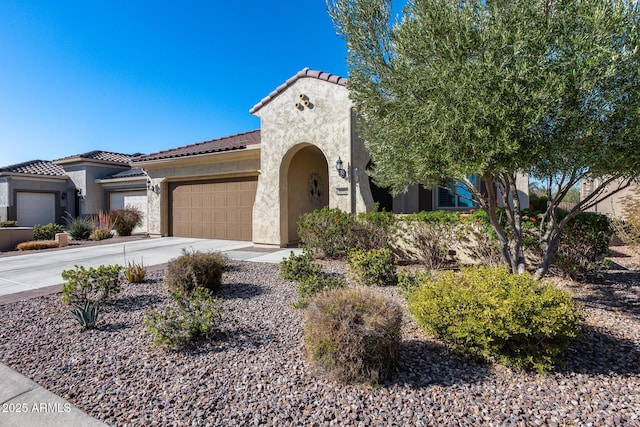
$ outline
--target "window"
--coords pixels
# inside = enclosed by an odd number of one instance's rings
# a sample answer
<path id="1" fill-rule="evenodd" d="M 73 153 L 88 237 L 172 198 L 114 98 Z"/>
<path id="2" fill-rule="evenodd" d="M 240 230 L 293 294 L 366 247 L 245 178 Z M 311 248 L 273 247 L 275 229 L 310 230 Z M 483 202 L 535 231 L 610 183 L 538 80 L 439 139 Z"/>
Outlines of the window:
<path id="1" fill-rule="evenodd" d="M 450 187 L 438 187 L 436 194 L 436 205 L 438 209 L 464 209 L 473 208 L 475 205 L 472 199 L 471 194 L 464 185 L 455 183 L 452 179 Z M 468 178 L 475 187 L 477 184 L 477 178 L 474 176 Z"/>

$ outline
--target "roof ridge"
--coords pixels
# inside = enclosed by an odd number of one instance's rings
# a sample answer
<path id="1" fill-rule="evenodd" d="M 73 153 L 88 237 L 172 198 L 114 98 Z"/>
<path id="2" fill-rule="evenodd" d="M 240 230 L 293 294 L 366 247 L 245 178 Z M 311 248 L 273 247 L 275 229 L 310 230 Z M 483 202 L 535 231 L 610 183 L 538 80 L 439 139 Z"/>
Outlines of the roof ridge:
<path id="1" fill-rule="evenodd" d="M 276 89 L 271 92 L 258 103 L 252 107 L 249 111 L 252 115 L 293 84 L 301 78 L 314 78 L 343 86 L 346 86 L 348 79 L 344 77 L 319 70 L 313 70 L 305 67 L 276 88 Z"/>

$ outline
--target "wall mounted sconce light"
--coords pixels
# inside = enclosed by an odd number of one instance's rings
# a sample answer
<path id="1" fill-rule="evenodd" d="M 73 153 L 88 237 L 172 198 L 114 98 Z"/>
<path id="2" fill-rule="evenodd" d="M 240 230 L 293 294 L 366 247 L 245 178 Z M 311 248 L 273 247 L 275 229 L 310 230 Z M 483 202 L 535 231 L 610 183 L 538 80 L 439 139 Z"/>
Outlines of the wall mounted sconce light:
<path id="1" fill-rule="evenodd" d="M 66 193 L 67 192 L 62 192 L 60 195 L 60 199 L 63 200 L 65 200 L 67 196 Z"/>
<path id="2" fill-rule="evenodd" d="M 84 195 L 83 194 L 82 189 L 78 188 L 77 190 L 76 188 L 76 194 L 79 199 L 84 199 Z"/>
<path id="3" fill-rule="evenodd" d="M 338 175 L 342 178 L 346 178 L 346 171 L 343 167 L 343 162 L 340 157 L 339 157 L 337 161 L 336 162 L 336 170 L 338 171 Z"/>

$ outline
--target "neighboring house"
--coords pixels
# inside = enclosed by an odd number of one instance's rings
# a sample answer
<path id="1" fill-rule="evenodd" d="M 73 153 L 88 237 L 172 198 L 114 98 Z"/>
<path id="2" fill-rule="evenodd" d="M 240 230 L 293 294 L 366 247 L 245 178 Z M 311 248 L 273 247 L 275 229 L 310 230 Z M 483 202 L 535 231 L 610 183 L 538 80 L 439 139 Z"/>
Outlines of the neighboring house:
<path id="1" fill-rule="evenodd" d="M 0 168 L 0 220 L 17 220 L 20 226 L 30 226 L 53 222 L 64 223 L 64 218 L 67 214 L 74 217 L 94 214 L 101 210 L 121 208 L 129 203 L 144 208 L 142 213 L 146 213 L 147 176 L 139 169 L 132 170 L 130 164 L 131 159 L 138 154 L 128 155 L 103 151 L 92 151 L 85 153 L 66 157 L 52 161 L 37 160 Z M 147 230 L 139 227 L 139 233 Z"/>
<path id="2" fill-rule="evenodd" d="M 0 221 L 9 220 L 17 220 L 20 226 L 30 226 L 55 222 L 62 222 L 65 211 L 73 208 L 73 190 L 69 186 L 69 180 L 62 167 L 50 161 L 35 160 L 0 168 Z"/>
<path id="3" fill-rule="evenodd" d="M 623 216 L 624 212 L 624 198 L 629 197 L 640 196 L 640 185 L 632 185 L 612 195 L 588 210 L 592 212 L 596 212 L 619 218 Z M 591 180 L 583 179 L 580 184 L 580 197 L 582 201 L 585 198 L 595 190 L 600 184 L 600 180 Z M 607 188 L 604 194 L 610 193 L 615 189 L 617 189 L 618 182 L 612 182 Z"/>
<path id="4" fill-rule="evenodd" d="M 415 185 L 401 196 L 394 198 L 372 184 L 366 172 L 370 164 L 370 156 L 354 129 L 355 117 L 344 78 L 319 71 L 303 69 L 272 92 L 249 111 L 261 119 L 261 129 L 137 157 L 131 161 L 133 165 L 143 168 L 150 179 L 150 189 L 148 195 L 149 233 L 155 235 L 250 240 L 257 244 L 284 246 L 298 242 L 296 223 L 301 214 L 327 206 L 350 212 L 363 212 L 371 210 L 375 202 L 388 211 L 403 213 L 439 209 L 463 209 L 471 207 L 445 189 L 433 191 Z M 522 194 L 522 202 L 528 207 L 528 195 Z"/>

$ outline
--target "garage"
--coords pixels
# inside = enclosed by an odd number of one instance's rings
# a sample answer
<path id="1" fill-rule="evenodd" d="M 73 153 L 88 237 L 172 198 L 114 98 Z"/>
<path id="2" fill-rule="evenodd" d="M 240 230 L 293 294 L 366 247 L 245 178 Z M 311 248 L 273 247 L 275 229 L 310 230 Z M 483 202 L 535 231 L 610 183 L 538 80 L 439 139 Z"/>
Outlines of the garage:
<path id="1" fill-rule="evenodd" d="M 148 216 L 147 193 L 145 189 L 140 191 L 115 191 L 109 193 L 109 206 L 110 210 L 117 210 L 131 207 L 139 210 L 142 214 L 142 224 L 133 230 L 133 234 L 144 233 L 148 232 L 147 221 Z"/>
<path id="2" fill-rule="evenodd" d="M 56 213 L 55 193 L 47 192 L 16 192 L 16 210 L 18 225 L 21 226 L 31 227 L 39 224 L 44 225 L 51 223 L 55 223 Z"/>
<path id="3" fill-rule="evenodd" d="M 243 240 L 250 241 L 252 237 L 252 213 L 257 187 L 257 177 L 249 177 L 222 179 L 203 181 L 177 182 L 169 184 L 170 199 L 169 204 L 169 234 L 178 237 L 213 238 L 231 240 Z"/>

